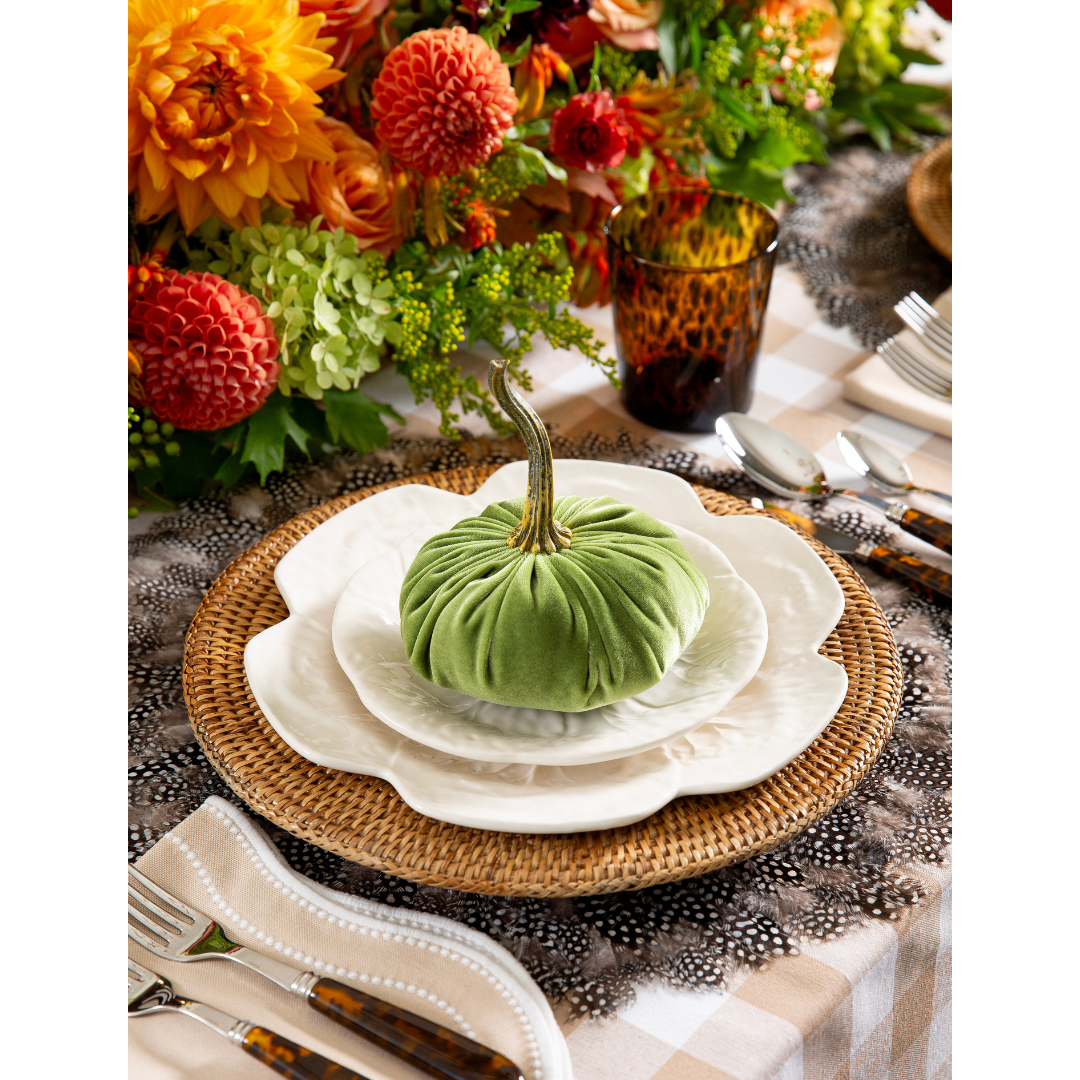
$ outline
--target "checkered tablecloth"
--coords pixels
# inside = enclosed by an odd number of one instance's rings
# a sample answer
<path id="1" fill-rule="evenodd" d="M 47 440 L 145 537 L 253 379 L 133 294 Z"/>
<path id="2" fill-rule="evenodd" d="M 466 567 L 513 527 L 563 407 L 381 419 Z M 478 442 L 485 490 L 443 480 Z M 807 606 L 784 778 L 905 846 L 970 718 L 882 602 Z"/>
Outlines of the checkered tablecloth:
<path id="1" fill-rule="evenodd" d="M 639 991 L 635 1003 L 611 1020 L 571 1020 L 564 1027 L 577 1080 L 946 1080 L 951 1066 L 949 885 L 947 872 L 938 867 L 909 871 L 926 882 L 926 900 L 896 920 L 863 926 L 834 941 L 806 945 L 799 956 L 777 959 L 758 972 L 735 979 L 723 992 L 693 993 L 658 986 Z M 843 378 L 870 355 L 848 331 L 825 323 L 792 267 L 779 266 L 774 275 L 750 414 L 788 432 L 816 452 L 834 485 L 866 487 L 838 455 L 835 433 L 851 427 L 885 444 L 909 464 L 917 483 L 951 493 L 951 440 L 853 404 L 842 397 Z M 540 340 L 528 363 L 535 390 L 525 395 L 543 419 L 562 434 L 577 438 L 591 431 L 613 438 L 621 429 L 716 459 L 721 451 L 716 436 L 661 433 L 629 417 L 604 375 L 580 355 L 553 350 Z M 416 406 L 402 379 L 387 371 L 365 380 L 364 391 L 376 399 L 391 401 L 407 422 L 403 435 L 436 435 L 439 415 L 431 404 Z M 613 348 L 611 307 L 576 312 Z M 464 355 L 461 365 L 485 380 L 486 359 Z M 486 426 L 470 416 L 461 425 L 476 435 L 488 434 Z"/>
<path id="2" fill-rule="evenodd" d="M 805 1080 L 945 1080 L 951 1075 L 951 958 L 950 891 L 947 873 L 936 867 L 907 871 L 925 883 L 925 900 L 892 922 L 879 921 L 854 929 L 835 941 L 806 944 L 798 956 L 779 958 L 754 973 L 735 978 L 723 992 L 691 993 L 657 986 L 638 991 L 635 1003 L 610 1020 L 576 1020 L 564 1025 L 576 1080 Z"/>

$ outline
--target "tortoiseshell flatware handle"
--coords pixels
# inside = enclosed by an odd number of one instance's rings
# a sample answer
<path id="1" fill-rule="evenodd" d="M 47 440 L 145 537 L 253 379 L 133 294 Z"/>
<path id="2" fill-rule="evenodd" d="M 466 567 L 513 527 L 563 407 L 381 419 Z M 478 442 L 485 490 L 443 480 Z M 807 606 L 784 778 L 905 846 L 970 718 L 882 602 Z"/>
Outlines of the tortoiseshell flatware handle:
<path id="1" fill-rule="evenodd" d="M 913 509 L 909 509 L 897 519 L 897 523 L 906 531 L 924 540 L 951 555 L 952 543 L 952 525 L 948 522 L 922 513 Z"/>
<path id="2" fill-rule="evenodd" d="M 242 1048 L 257 1060 L 290 1080 L 368 1080 L 363 1075 L 303 1047 L 267 1029 L 255 1026 L 245 1035 L 241 1043 Z"/>
<path id="3" fill-rule="evenodd" d="M 930 599 L 939 606 L 951 608 L 951 575 L 920 561 L 912 556 L 898 552 L 885 546 L 876 546 L 864 541 L 854 552 L 876 571 L 884 576 L 902 580 L 917 593 Z"/>
<path id="4" fill-rule="evenodd" d="M 308 992 L 307 1000 L 311 1006 L 338 1023 L 350 1028 L 382 1048 L 430 1075 L 448 1080 L 524 1080 L 520 1069 L 504 1056 L 460 1034 L 359 990 L 326 978 L 320 978 Z"/>

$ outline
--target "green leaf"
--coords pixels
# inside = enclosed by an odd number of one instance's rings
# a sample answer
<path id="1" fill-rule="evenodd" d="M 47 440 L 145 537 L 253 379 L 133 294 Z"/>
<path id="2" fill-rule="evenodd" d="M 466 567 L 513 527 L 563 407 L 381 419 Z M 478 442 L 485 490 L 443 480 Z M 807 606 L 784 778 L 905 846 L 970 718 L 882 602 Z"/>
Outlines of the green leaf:
<path id="1" fill-rule="evenodd" d="M 909 49 L 898 43 L 894 43 L 891 47 L 892 53 L 898 57 L 905 66 L 915 63 L 927 65 L 938 65 L 942 62 L 924 51 Z"/>
<path id="2" fill-rule="evenodd" d="M 546 178 L 548 174 L 548 163 L 546 158 L 537 148 L 522 144 L 518 148 L 518 162 L 519 168 L 531 185 L 542 186 L 546 183 Z"/>
<path id="3" fill-rule="evenodd" d="M 515 51 L 509 54 L 502 54 L 501 58 L 503 62 L 512 68 L 522 61 L 528 53 L 532 44 L 532 37 L 530 34 Z"/>
<path id="4" fill-rule="evenodd" d="M 504 11 L 506 15 L 511 17 L 518 14 L 533 10 L 542 6 L 541 0 L 508 0 L 504 7 Z"/>
<path id="5" fill-rule="evenodd" d="M 247 432 L 240 457 L 240 461 L 253 463 L 259 474 L 260 483 L 264 484 L 268 475 L 273 472 L 281 471 L 284 466 L 286 439 L 291 438 L 301 451 L 308 455 L 307 444 L 309 433 L 295 421 L 290 408 L 291 402 L 275 391 L 267 400 L 260 409 L 247 419 Z"/>
<path id="6" fill-rule="evenodd" d="M 863 124 L 881 150 L 891 150 L 892 145 L 891 134 L 887 123 L 874 109 L 867 98 L 855 91 L 845 90 L 837 93 L 833 103 L 837 109 Z"/>
<path id="7" fill-rule="evenodd" d="M 724 168 L 712 167 L 707 170 L 710 184 L 718 189 L 745 196 L 771 210 L 781 200 L 790 200 L 790 196 L 784 187 L 782 177 L 775 175 L 767 175 L 751 164 L 740 163 Z"/>
<path id="8" fill-rule="evenodd" d="M 357 390 L 326 390 L 323 395 L 326 408 L 325 416 L 330 438 L 336 444 L 350 448 L 364 455 L 375 448 L 387 445 L 389 432 L 379 416 L 384 414 L 400 424 L 405 422 L 391 406 L 374 401 Z"/>
<path id="9" fill-rule="evenodd" d="M 221 482 L 223 490 L 228 490 L 237 484 L 248 470 L 250 464 L 242 460 L 240 453 L 234 451 L 217 470 L 214 475 L 214 479 Z"/>
<path id="10" fill-rule="evenodd" d="M 679 28 L 676 19 L 665 15 L 660 21 L 657 27 L 657 32 L 659 39 L 659 56 L 669 76 L 674 76 L 679 70 L 677 59 L 676 40 L 676 35 Z"/>
<path id="11" fill-rule="evenodd" d="M 761 129 L 761 122 L 739 102 L 728 88 L 721 88 L 716 92 L 716 96 L 731 116 L 746 130 L 751 134 L 756 135 Z"/>
<path id="12" fill-rule="evenodd" d="M 739 158 L 747 160 L 765 172 L 780 171 L 799 162 L 807 160 L 809 156 L 789 138 L 774 130 L 766 132 L 761 138 L 745 143 L 740 149 Z"/>
<path id="13" fill-rule="evenodd" d="M 532 136 L 545 136 L 549 134 L 550 128 L 550 118 L 539 118 L 517 124 L 507 131 L 505 138 L 509 141 L 519 141 Z"/>
<path id="14" fill-rule="evenodd" d="M 915 84 L 903 83 L 897 80 L 887 80 L 868 99 L 876 105 L 885 102 L 894 102 L 907 105 L 913 105 L 941 101 L 947 96 L 945 91 L 939 88 Z"/>

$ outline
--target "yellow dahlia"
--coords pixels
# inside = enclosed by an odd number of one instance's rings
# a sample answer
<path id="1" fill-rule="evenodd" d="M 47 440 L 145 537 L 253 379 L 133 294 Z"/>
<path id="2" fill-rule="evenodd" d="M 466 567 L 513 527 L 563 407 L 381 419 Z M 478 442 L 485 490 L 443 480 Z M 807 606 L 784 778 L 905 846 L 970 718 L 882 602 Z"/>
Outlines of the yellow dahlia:
<path id="1" fill-rule="evenodd" d="M 285 207 L 307 198 L 306 161 L 334 161 L 334 148 L 316 122 L 322 114 L 317 92 L 345 75 L 331 68 L 332 58 L 323 50 L 328 40 L 317 37 L 324 15 L 298 16 L 298 0 L 129 0 L 129 183 L 137 195 L 137 220 L 154 220 L 176 207 L 188 233 L 213 214 L 235 225 L 259 222 L 259 200 L 267 195 Z"/>

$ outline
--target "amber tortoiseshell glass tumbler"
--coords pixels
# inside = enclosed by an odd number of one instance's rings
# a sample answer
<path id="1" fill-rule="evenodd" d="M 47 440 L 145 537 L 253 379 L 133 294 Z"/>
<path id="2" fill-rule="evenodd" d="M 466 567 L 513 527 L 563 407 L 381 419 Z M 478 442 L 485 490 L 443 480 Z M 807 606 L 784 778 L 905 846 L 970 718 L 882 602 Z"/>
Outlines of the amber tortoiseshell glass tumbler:
<path id="1" fill-rule="evenodd" d="M 651 426 L 667 430 L 713 432 L 716 418 L 728 411 L 745 411 L 750 403 L 751 383 L 772 276 L 779 228 L 769 210 L 740 196 L 717 191 L 686 189 L 653 191 L 613 209 L 606 226 L 612 281 L 617 357 L 623 404 L 632 415 Z"/>

